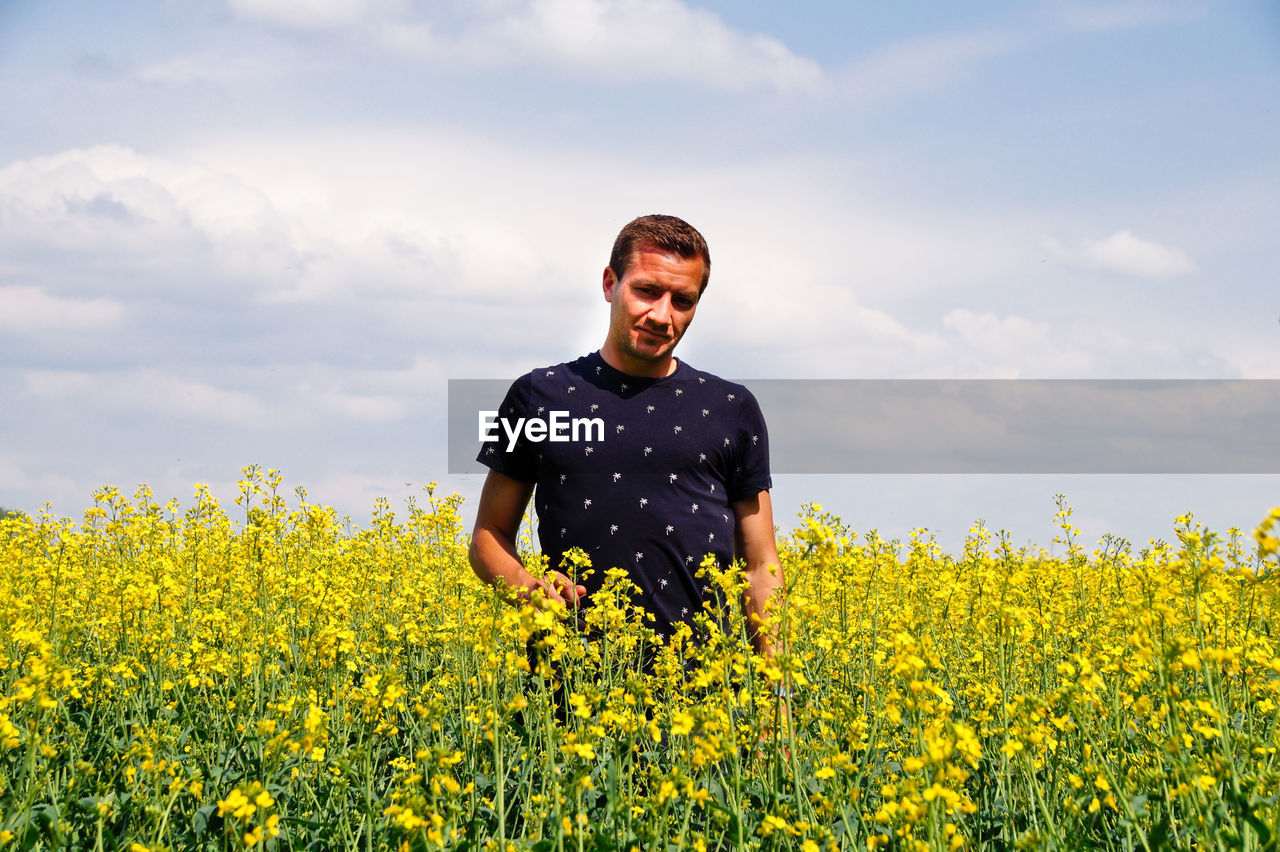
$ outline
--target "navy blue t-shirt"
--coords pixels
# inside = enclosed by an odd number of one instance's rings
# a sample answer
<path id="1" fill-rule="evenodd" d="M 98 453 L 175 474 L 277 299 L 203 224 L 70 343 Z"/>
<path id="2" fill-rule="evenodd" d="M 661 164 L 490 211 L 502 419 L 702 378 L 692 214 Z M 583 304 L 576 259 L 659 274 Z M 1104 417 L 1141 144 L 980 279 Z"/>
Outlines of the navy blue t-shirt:
<path id="1" fill-rule="evenodd" d="M 695 576 L 704 557 L 711 553 L 721 567 L 733 561 L 735 521 L 730 504 L 771 488 L 765 423 L 757 401 L 746 388 L 692 368 L 680 360 L 672 375 L 658 379 L 629 376 L 610 367 L 597 352 L 565 364 L 535 370 L 514 381 L 497 413 L 507 424 L 495 423 L 492 433 L 498 439 L 483 444 L 477 461 L 513 479 L 534 484 L 539 540 L 552 568 L 559 568 L 564 552 L 576 545 L 590 556 L 594 572 L 584 583 L 590 593 L 599 588 L 606 568 L 624 567 L 641 591 L 641 603 L 655 618 L 654 628 L 665 637 L 677 621 L 690 621 L 712 595 L 707 580 Z M 548 423 L 548 435 L 532 441 L 523 428 L 510 451 L 507 428 L 514 429 L 518 418 L 534 418 Z"/>

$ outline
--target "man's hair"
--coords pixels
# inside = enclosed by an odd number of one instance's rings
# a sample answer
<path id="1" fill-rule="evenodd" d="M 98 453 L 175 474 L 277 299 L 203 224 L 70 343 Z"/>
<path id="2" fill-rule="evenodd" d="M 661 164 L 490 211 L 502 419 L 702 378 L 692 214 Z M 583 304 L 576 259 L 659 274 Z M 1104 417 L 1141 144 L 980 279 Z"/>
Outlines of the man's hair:
<path id="1" fill-rule="evenodd" d="M 711 264 L 708 245 L 701 234 L 685 221 L 677 217 L 659 214 L 651 214 L 634 219 L 619 232 L 612 249 L 609 265 L 619 280 L 623 278 L 634 253 L 643 248 L 651 248 L 687 259 L 701 259 L 703 263 L 703 274 L 699 292 L 704 291 L 708 283 Z"/>

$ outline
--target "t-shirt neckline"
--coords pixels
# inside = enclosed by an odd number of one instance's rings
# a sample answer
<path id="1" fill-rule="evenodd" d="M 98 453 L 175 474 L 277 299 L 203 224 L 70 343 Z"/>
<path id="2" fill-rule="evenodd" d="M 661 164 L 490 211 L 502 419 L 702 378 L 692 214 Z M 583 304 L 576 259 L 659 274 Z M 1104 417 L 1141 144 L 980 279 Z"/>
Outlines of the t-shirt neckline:
<path id="1" fill-rule="evenodd" d="M 656 377 L 638 376 L 628 374 L 616 369 L 605 360 L 599 350 L 595 350 L 586 356 L 588 361 L 594 365 L 603 368 L 602 372 L 617 382 L 630 384 L 634 386 L 648 386 L 672 380 L 683 376 L 689 369 L 684 361 L 676 358 L 676 369 L 667 376 Z"/>

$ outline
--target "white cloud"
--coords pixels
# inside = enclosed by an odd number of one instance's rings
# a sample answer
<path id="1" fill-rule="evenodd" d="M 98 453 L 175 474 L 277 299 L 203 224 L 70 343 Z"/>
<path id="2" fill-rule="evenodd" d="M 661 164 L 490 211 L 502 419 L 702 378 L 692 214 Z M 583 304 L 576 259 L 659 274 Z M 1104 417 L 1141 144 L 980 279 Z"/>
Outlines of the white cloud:
<path id="1" fill-rule="evenodd" d="M 1054 3 L 1041 12 L 1001 27 L 922 35 L 886 45 L 832 73 L 836 88 L 854 105 L 870 105 L 943 88 L 967 77 L 983 63 L 1014 53 L 1024 53 L 1059 38 L 1087 37 L 1095 34 L 1142 27 L 1173 20 L 1183 20 L 1203 15 L 1202 4 L 1195 2 L 1154 2 L 1150 0 L 1133 0 L 1129 2 L 1088 3 L 1074 2 Z"/>
<path id="2" fill-rule="evenodd" d="M 47 295 L 41 287 L 0 287 L 0 328 L 19 334 L 37 336 L 48 332 L 71 331 L 91 331 L 110 327 L 118 323 L 126 313 L 122 304 L 111 299 L 67 299 Z"/>
<path id="3" fill-rule="evenodd" d="M 1117 326 L 1114 317 L 1044 321 L 1012 313 L 954 308 L 942 318 L 942 328 L 950 332 L 941 356 L 933 361 L 930 377 L 1048 379 L 1104 379 L 1215 378 L 1240 376 L 1240 369 L 1231 362 L 1147 330 L 1140 316 L 1126 318 L 1125 325 Z"/>
<path id="4" fill-rule="evenodd" d="M 389 0 L 230 0 L 233 11 L 243 18 L 306 31 L 346 29 L 358 37 L 369 37 L 388 50 L 452 66 L 501 67 L 516 65 L 549 68 L 590 79 L 635 82 L 679 80 L 726 91 L 765 89 L 786 93 L 818 91 L 824 84 L 824 72 L 816 62 L 794 54 L 783 42 L 766 35 L 745 33 L 732 27 L 710 11 L 691 7 L 678 0 L 515 0 L 469 4 L 433 4 L 427 12 Z M 164 76 L 184 73 L 180 66 Z"/>
<path id="5" fill-rule="evenodd" d="M 78 397 L 92 391 L 96 383 L 96 375 L 83 371 L 43 369 L 25 371 L 22 375 L 25 394 L 30 397 L 42 400 L 57 400 Z"/>
<path id="6" fill-rule="evenodd" d="M 169 370 L 146 367 L 111 370 L 31 369 L 17 372 L 24 396 L 44 403 L 71 403 L 78 411 L 141 414 L 227 426 L 253 431 L 308 427 L 318 421 L 363 424 L 401 422 L 417 401 L 444 381 L 436 367 L 419 358 L 409 368 L 390 370 L 361 370 L 333 369 L 315 365 L 222 369 L 218 385 Z"/>
<path id="7" fill-rule="evenodd" d="M 1035 322 L 1019 316 L 1009 316 L 1001 317 L 991 312 L 977 312 L 961 308 L 950 311 L 943 319 L 943 326 L 956 332 L 967 342 L 1007 351 L 1016 351 L 1024 348 L 1029 344 L 1044 340 L 1050 328 L 1046 323 Z"/>
<path id="8" fill-rule="evenodd" d="M 25 390 L 29 396 L 44 400 L 69 400 L 84 407 L 191 419 L 252 429 L 275 426 L 269 419 L 270 410 L 251 393 L 219 388 L 204 382 L 187 379 L 155 369 L 145 368 L 125 371 L 93 372 L 61 370 L 27 370 L 23 375 Z"/>
<path id="9" fill-rule="evenodd" d="M 792 348 L 806 353 L 818 347 L 832 353 L 855 342 L 869 351 L 902 350 L 918 353 L 937 353 L 942 342 L 937 335 L 913 330 L 887 311 L 862 304 L 855 290 L 847 286 L 820 286 L 805 282 L 805 275 L 796 275 L 795 284 L 805 298 L 777 298 L 776 285 L 771 286 L 768 277 L 750 278 L 734 284 L 733 302 L 713 302 L 707 311 L 714 312 L 707 324 L 714 327 L 714 333 L 728 340 L 740 334 L 743 328 L 768 329 L 770 358 L 778 358 L 778 350 Z M 815 315 L 826 320 L 815 322 Z"/>
<path id="10" fill-rule="evenodd" d="M 1239 377 L 1245 379 L 1280 379 L 1280 321 L 1276 316 L 1278 311 L 1269 316 L 1263 316 L 1259 326 L 1269 326 L 1274 332 L 1269 339 L 1261 335 L 1216 336 L 1210 344 L 1212 350 L 1235 369 Z"/>
<path id="11" fill-rule="evenodd" d="M 883 48 L 849 65 L 837 74 L 837 87 L 846 98 L 858 105 L 872 104 L 939 88 L 969 74 L 974 66 L 1018 47 L 1026 37 L 1004 32 L 988 31 L 924 36 L 902 41 Z"/>
<path id="12" fill-rule="evenodd" d="M 0 245 L 9 247 L 9 257 L 30 257 L 41 251 L 58 258 L 57 265 L 68 268 L 87 263 L 89 269 L 129 268 L 133 288 L 180 283 L 192 273 L 220 276 L 225 283 L 259 290 L 280 279 L 280 272 L 298 261 L 292 223 L 284 221 L 269 198 L 242 182 L 189 163 L 176 163 L 117 146 L 101 146 L 19 161 L 0 169 Z"/>
<path id="13" fill-rule="evenodd" d="M 232 84 L 262 78 L 271 74 L 273 68 L 263 57 L 251 56 L 229 56 L 207 54 L 198 56 L 180 56 L 167 60 L 150 64 L 138 70 L 135 76 L 143 82 L 175 86 L 197 83 Z"/>
<path id="14" fill-rule="evenodd" d="M 86 503 L 93 485 L 77 481 L 73 475 L 50 471 L 46 458 L 29 454 L 26 458 L 10 450 L 0 450 L 0 482 L 4 483 L 4 508 L 13 509 L 20 507 L 31 513 L 37 512 L 46 501 L 54 506 L 55 513 L 67 511 L 69 506 L 78 506 Z M 37 473 L 27 473 L 34 469 Z"/>
<path id="15" fill-rule="evenodd" d="M 371 29 L 377 41 L 394 52 L 414 56 L 431 56 L 441 54 L 451 49 L 449 43 L 438 36 L 434 29 L 427 21 L 382 21 L 373 25 Z"/>
<path id="16" fill-rule="evenodd" d="M 1046 354 L 1054 351 L 1050 325 L 1014 315 L 1001 317 L 991 312 L 977 312 L 958 307 L 943 316 L 942 325 L 956 334 L 964 344 L 953 353 L 953 358 L 961 353 L 987 377 L 1015 378 L 1026 375 L 1026 368 L 1034 364 L 1032 371 L 1044 364 Z"/>
<path id="17" fill-rule="evenodd" d="M 827 189 L 851 181 L 841 164 L 819 160 L 695 162 L 632 180 L 633 164 L 603 152 L 525 147 L 431 129 L 392 133 L 337 128 L 326 132 L 250 133 L 207 138 L 176 160 L 111 147 L 69 152 L 0 168 L 0 217 L 14 204 L 16 236 L 0 222 L 0 246 L 44 245 L 44 255 L 8 276 L 64 298 L 63 277 L 94 282 L 96 296 L 127 304 L 145 288 L 150 321 L 156 299 L 192 333 L 175 339 L 168 369 L 182 372 L 215 363 L 247 369 L 243 376 L 203 373 L 199 377 L 229 391 L 247 391 L 276 417 L 311 415 L 368 423 L 403 422 L 413 415 L 423 384 L 404 389 L 355 376 L 329 382 L 322 374 L 258 376 L 251 368 L 314 363 L 332 370 L 335 356 L 355 345 L 372 368 L 402 367 L 415 356 L 448 376 L 494 376 L 598 345 L 599 275 L 616 228 L 641 209 L 665 210 L 686 216 L 708 234 L 716 260 L 712 291 L 684 350 L 702 368 L 754 376 L 835 375 L 883 376 L 1106 375 L 1110 368 L 1093 329 L 1089 342 L 1029 318 L 960 310 L 937 322 L 959 293 L 980 289 L 987 304 L 1000 304 L 994 289 L 1039 270 L 1035 224 L 894 204 Z M 1080 248 L 1078 262 L 1117 264 L 1114 238 Z M 86 246 L 107 255 L 124 274 L 102 281 Z M 135 346 L 124 356 L 140 366 L 153 365 Z M 743 333 L 766 345 L 742 347 Z M 235 321 L 249 310 L 255 319 L 246 326 Z M 601 185 L 619 189 L 602 199 Z"/>
<path id="18" fill-rule="evenodd" d="M 1058 3 L 1049 8 L 1052 22 L 1071 31 L 1085 32 L 1108 32 L 1135 28 L 1173 20 L 1183 20 L 1201 16 L 1207 7 L 1198 0 L 1173 2 L 1148 0 L 1129 0 L 1125 2 L 1074 2 Z"/>
<path id="19" fill-rule="evenodd" d="M 1083 240 L 1077 247 L 1067 246 L 1056 236 L 1044 236 L 1040 244 L 1053 260 L 1065 265 L 1151 279 L 1166 279 L 1190 275 L 1198 269 L 1194 261 L 1183 250 L 1140 238 L 1127 230 L 1121 230 L 1101 240 Z"/>
<path id="20" fill-rule="evenodd" d="M 230 6 L 234 13 L 244 18 L 292 28 L 316 30 L 347 26 L 358 23 L 372 12 L 380 11 L 390 5 L 372 0 L 230 0 Z"/>
<path id="21" fill-rule="evenodd" d="M 348 419 L 372 423 L 383 423 L 399 420 L 404 416 L 405 408 L 404 401 L 388 395 L 353 394 L 337 391 L 329 391 L 315 394 L 313 398 L 319 408 L 338 414 Z"/>
<path id="22" fill-rule="evenodd" d="M 593 75 L 633 81 L 652 79 L 686 79 L 724 89 L 741 90 L 763 87 L 785 92 L 815 90 L 823 83 L 822 69 L 813 61 L 794 55 L 781 41 L 764 35 L 747 35 L 725 24 L 717 15 L 674 0 L 534 0 L 493 22 L 486 28 L 500 48 L 577 70 L 590 70 Z"/>

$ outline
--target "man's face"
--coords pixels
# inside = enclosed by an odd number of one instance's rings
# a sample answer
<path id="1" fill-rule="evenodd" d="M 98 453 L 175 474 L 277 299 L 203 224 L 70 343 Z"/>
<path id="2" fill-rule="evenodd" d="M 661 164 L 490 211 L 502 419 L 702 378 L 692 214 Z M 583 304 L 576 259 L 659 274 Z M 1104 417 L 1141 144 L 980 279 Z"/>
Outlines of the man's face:
<path id="1" fill-rule="evenodd" d="M 619 281 L 611 268 L 605 268 L 603 283 L 604 297 L 611 304 L 609 332 L 601 354 L 610 365 L 630 375 L 658 377 L 669 375 L 674 370 L 673 351 L 693 318 L 699 298 L 704 265 L 700 258 L 688 259 L 650 248 L 642 247 L 633 253 L 624 277 Z"/>

